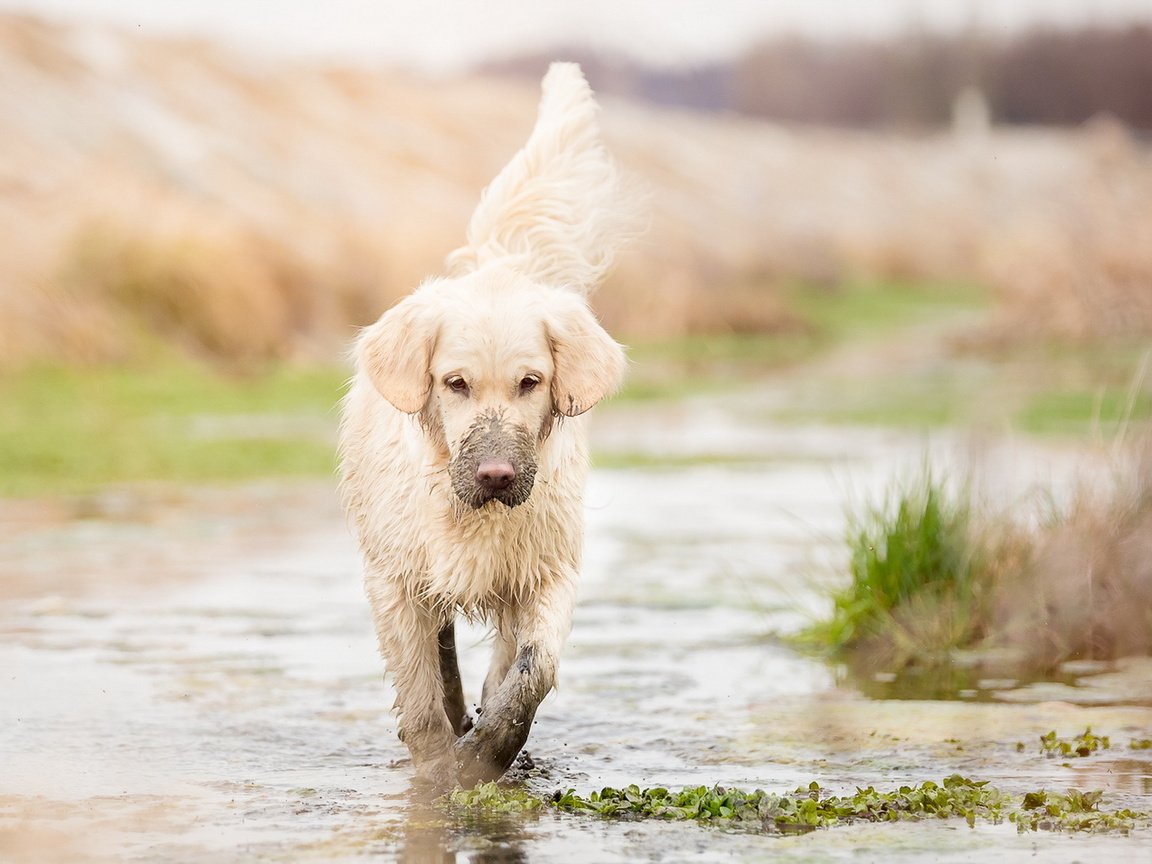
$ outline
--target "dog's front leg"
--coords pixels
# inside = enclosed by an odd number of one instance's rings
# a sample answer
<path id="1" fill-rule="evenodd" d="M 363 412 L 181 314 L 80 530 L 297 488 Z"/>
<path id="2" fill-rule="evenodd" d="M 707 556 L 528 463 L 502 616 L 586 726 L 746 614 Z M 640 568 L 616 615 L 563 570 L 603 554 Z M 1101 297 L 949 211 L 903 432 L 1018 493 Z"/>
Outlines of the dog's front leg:
<path id="1" fill-rule="evenodd" d="M 466 787 L 501 777 L 525 744 L 539 704 L 555 685 L 560 651 L 570 629 L 575 599 L 575 579 L 559 577 L 511 617 L 516 639 L 516 656 L 496 691 L 485 695 L 482 713 L 471 730 L 455 744 L 459 781 Z"/>
<path id="2" fill-rule="evenodd" d="M 370 571 L 366 580 L 380 647 L 388 671 L 392 676 L 397 695 L 395 705 L 399 718 L 399 734 L 410 752 L 418 773 L 438 788 L 451 788 L 456 782 L 453 748 L 457 735 L 446 713 L 440 635 L 445 626 L 444 617 L 388 579 L 379 577 Z"/>

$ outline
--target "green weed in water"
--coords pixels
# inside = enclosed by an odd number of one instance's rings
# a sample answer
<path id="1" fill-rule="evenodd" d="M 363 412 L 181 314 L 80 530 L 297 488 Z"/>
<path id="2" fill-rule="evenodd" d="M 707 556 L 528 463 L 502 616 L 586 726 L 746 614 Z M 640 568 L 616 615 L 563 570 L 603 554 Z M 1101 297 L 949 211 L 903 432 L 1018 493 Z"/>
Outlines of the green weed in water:
<path id="1" fill-rule="evenodd" d="M 882 793 L 870 786 L 847 796 L 828 795 L 816 781 L 785 794 L 707 786 L 687 787 L 677 792 L 661 787 L 641 789 L 637 784 L 618 789 L 607 787 L 584 798 L 572 789 L 558 790 L 545 800 L 520 789 L 509 789 L 490 782 L 471 790 L 458 790 L 447 797 L 446 806 L 472 812 L 520 813 L 536 811 L 546 806 L 570 813 L 587 813 L 610 818 L 691 821 L 763 833 L 798 833 L 862 822 L 885 822 L 938 818 L 962 818 L 972 827 L 977 821 L 999 823 L 1008 818 L 1019 830 L 1128 831 L 1151 824 L 1152 815 L 1126 809 L 1099 811 L 1102 793 L 1070 789 L 1064 794 L 1039 790 L 1015 798 L 987 784 L 954 774 L 938 783 L 931 781 Z"/>
<path id="2" fill-rule="evenodd" d="M 1054 730 L 1040 736 L 1040 752 L 1050 758 L 1059 756 L 1066 757 L 1072 756 L 1086 757 L 1101 749 L 1109 749 L 1111 745 L 1109 736 L 1098 736 L 1092 733 L 1091 728 L 1087 728 L 1084 733 L 1071 739 L 1060 739 Z"/>
<path id="3" fill-rule="evenodd" d="M 571 791 L 555 793 L 552 800 L 555 806 L 568 811 L 590 811 L 606 816 L 621 815 L 742 824 L 771 832 L 789 832 L 809 830 L 854 821 L 889 821 L 930 816 L 942 818 L 957 816 L 974 821 L 977 816 L 999 822 L 1004 800 L 1001 794 L 985 784 L 954 775 L 939 784 L 929 781 L 914 787 L 904 786 L 892 793 L 879 793 L 872 787 L 860 789 L 852 796 L 827 795 L 816 782 L 783 795 L 757 790 L 752 792 L 722 787 L 688 787 L 675 794 L 663 788 L 641 790 L 634 785 L 621 790 L 607 788 L 584 799 Z"/>
<path id="4" fill-rule="evenodd" d="M 1050 792 L 1044 790 L 1024 794 L 1020 809 L 1009 814 L 1009 820 L 1014 823 L 1019 831 L 1038 830 L 1091 832 L 1095 833 L 1113 831 L 1127 834 L 1137 827 L 1147 827 L 1150 815 L 1125 808 L 1114 811 L 1102 811 L 1098 809 L 1103 793 L 1099 790 L 1084 792 L 1069 788 L 1065 794 Z"/>
<path id="5" fill-rule="evenodd" d="M 493 813 L 524 813 L 541 809 L 545 804 L 544 800 L 522 789 L 501 786 L 494 782 L 479 785 L 472 789 L 457 789 L 448 795 L 448 800 L 451 805 L 466 810 L 481 810 Z"/>

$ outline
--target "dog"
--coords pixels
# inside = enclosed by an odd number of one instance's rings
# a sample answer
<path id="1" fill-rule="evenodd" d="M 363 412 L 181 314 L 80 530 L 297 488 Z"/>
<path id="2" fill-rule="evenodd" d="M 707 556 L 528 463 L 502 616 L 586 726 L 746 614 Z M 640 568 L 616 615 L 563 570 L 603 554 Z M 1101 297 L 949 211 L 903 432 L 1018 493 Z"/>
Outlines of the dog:
<path id="1" fill-rule="evenodd" d="M 626 367 L 625 353 L 591 313 L 586 298 L 601 283 L 635 220 L 621 175 L 600 141 L 593 95 L 577 64 L 554 63 L 544 77 L 538 118 L 528 141 L 485 190 L 468 226 L 466 245 L 447 256 L 445 275 L 428 280 L 360 333 L 353 349 L 355 372 L 342 405 L 340 440 L 341 492 L 362 552 L 366 590 L 385 667 L 394 679 L 399 730 L 419 777 L 441 789 L 499 779 L 525 745 L 538 705 L 556 684 L 559 656 L 572 624 L 580 564 L 588 455 L 583 414 L 619 387 Z M 457 661 L 453 623 L 458 615 L 487 621 L 494 627 L 494 647 L 475 721 L 466 709 Z"/>

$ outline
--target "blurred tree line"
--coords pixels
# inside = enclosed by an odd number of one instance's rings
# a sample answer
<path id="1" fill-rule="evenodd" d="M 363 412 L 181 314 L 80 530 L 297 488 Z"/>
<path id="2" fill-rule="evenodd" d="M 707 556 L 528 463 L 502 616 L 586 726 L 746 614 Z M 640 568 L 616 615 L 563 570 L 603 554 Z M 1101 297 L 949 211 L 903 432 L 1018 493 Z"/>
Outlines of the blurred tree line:
<path id="1" fill-rule="evenodd" d="M 660 68 L 580 49 L 537 53 L 484 64 L 481 72 L 538 77 L 550 60 L 561 56 L 582 62 L 593 86 L 599 91 L 669 106 L 708 111 L 728 111 L 780 121 L 854 127 L 934 127 L 949 123 L 958 97 L 965 91 L 982 93 L 994 122 L 1014 124 L 1074 125 L 1106 113 L 1134 129 L 1152 131 L 1152 25 L 1135 24 L 1122 27 L 1092 27 L 1074 30 L 1046 28 L 1031 30 L 1010 38 L 995 38 L 977 29 L 946 35 L 919 32 L 891 41 L 817 41 L 794 38 L 761 42 L 733 61 L 686 68 Z"/>

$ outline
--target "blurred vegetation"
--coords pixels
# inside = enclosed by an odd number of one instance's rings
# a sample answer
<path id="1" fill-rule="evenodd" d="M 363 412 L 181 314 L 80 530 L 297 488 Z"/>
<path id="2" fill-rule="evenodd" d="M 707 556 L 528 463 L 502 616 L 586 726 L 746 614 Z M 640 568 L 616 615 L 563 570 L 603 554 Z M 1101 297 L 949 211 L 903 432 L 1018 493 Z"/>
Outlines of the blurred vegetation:
<path id="1" fill-rule="evenodd" d="M 842 346 L 869 341 L 916 326 L 944 321 L 986 308 L 987 292 L 968 284 L 860 280 L 834 286 L 793 285 L 783 292 L 789 319 L 777 328 L 751 332 L 735 331 L 692 334 L 671 339 L 647 339 L 630 346 L 631 368 L 619 398 L 641 400 L 679 397 L 695 393 L 734 390 L 750 385 L 774 370 L 808 360 Z"/>
<path id="2" fill-rule="evenodd" d="M 230 481 L 277 475 L 323 475 L 333 471 L 336 407 L 347 372 L 339 367 L 232 358 L 221 365 L 215 359 L 191 359 L 178 339 L 166 346 L 149 323 L 140 325 L 136 352 L 149 358 L 118 364 L 35 366 L 0 374 L 0 495 L 83 492 L 105 483 L 143 481 Z M 631 350 L 632 366 L 621 400 L 663 399 L 742 388 L 789 364 L 806 361 L 845 343 L 876 338 L 895 329 L 931 321 L 979 303 L 981 295 L 967 288 L 858 283 L 842 290 L 794 289 L 796 308 L 804 313 L 795 327 L 779 332 L 699 336 L 639 343 Z M 166 288 L 148 288 L 141 275 L 119 289 L 163 297 Z M 645 460 L 641 454 L 618 454 L 598 460 L 598 464 L 632 465 Z M 136 314 L 168 316 L 168 306 L 142 303 Z M 206 344 L 196 341 L 197 352 L 203 354 Z"/>
<path id="3" fill-rule="evenodd" d="M 629 350 L 632 363 L 620 403 L 746 391 L 791 368 L 787 381 L 797 392 L 769 414 L 774 422 L 843 422 L 894 425 L 1007 424 L 1026 432 L 1077 436 L 1106 435 L 1152 417 L 1152 396 L 1134 384 L 1132 371 L 1145 359 L 1136 346 L 1120 343 L 1094 348 L 955 353 L 942 341 L 987 307 L 987 293 L 968 285 L 854 282 L 841 288 L 793 286 L 788 293 L 793 323 L 782 330 L 640 341 Z M 0 495 L 83 492 L 105 483 L 144 481 L 226 481 L 278 475 L 324 476 L 333 469 L 336 407 L 348 371 L 328 364 L 233 358 L 221 363 L 211 354 L 197 361 L 178 338 L 167 343 L 142 324 L 134 360 L 117 364 L 34 365 L 0 374 Z M 868 356 L 911 340 L 937 346 L 945 359 L 935 363 L 885 361 L 881 371 L 833 362 L 838 354 L 860 349 Z M 597 465 L 618 466 L 696 464 L 708 457 L 679 460 L 636 453 L 610 453 L 597 455 Z M 824 370 L 821 357 L 834 364 Z"/>
<path id="4" fill-rule="evenodd" d="M 7 161 L 0 173 L 0 370 L 22 365 L 146 361 L 155 341 L 241 368 L 277 359 L 335 362 L 354 325 L 366 323 L 438 269 L 446 254 L 459 245 L 479 192 L 522 144 L 534 117 L 539 85 L 475 78 L 431 81 L 405 75 L 268 60 L 257 64 L 210 43 L 145 38 L 132 31 L 102 31 L 97 56 L 83 28 L 0 13 L 0 54 L 14 98 L 0 105 Z M 1060 123 L 1103 110 L 1112 113 L 1073 130 L 1006 129 L 989 126 L 974 95 L 949 130 L 917 135 L 812 128 L 807 114 L 788 126 L 604 100 L 605 144 L 649 196 L 651 229 L 621 260 L 594 303 L 612 334 L 634 344 L 716 338 L 721 352 L 799 354 L 821 337 L 807 330 L 793 287 L 960 282 L 986 286 L 996 312 L 985 338 L 991 348 L 1057 340 L 1086 346 L 1152 334 L 1152 210 L 1152 163 L 1136 129 L 1147 103 L 1148 31 L 1136 29 L 1112 43 L 1086 32 L 1064 46 L 1027 48 L 1031 99 L 1082 100 Z M 740 101 L 791 99 L 818 117 L 838 109 L 880 111 L 879 125 L 916 126 L 919 118 L 950 115 L 957 88 L 997 69 L 999 44 L 973 69 L 963 59 L 979 39 L 940 43 L 922 34 L 897 46 L 788 44 L 742 60 Z M 991 79 L 979 89 L 996 104 Z"/>
<path id="5" fill-rule="evenodd" d="M 533 119 L 539 87 L 477 79 L 445 80 L 273 61 L 255 65 L 219 46 L 108 30 L 95 57 L 82 28 L 2 13 L 0 49 L 16 97 L 0 106 L 9 164 L 0 170 L 0 382 L 0 495 L 66 491 L 119 480 L 212 479 L 328 471 L 341 356 L 354 332 L 432 273 L 458 243 L 481 188 L 522 144 Z M 1132 387 L 1152 324 L 1152 168 L 1145 145 L 1119 122 L 1097 122 L 1077 131 L 1008 131 L 959 125 L 950 133 L 914 136 L 781 127 L 605 100 L 606 146 L 651 194 L 652 229 L 623 259 L 594 302 L 611 333 L 634 348 L 624 401 L 747 389 L 776 370 L 869 343 L 896 346 L 910 329 L 930 353 L 871 365 L 855 356 L 796 376 L 796 391 L 768 419 L 981 426 L 1083 436 L 1112 434 L 1152 412 L 1147 386 Z M 776 78 L 770 51 L 754 50 L 743 60 L 744 100 L 818 86 L 833 102 L 881 69 L 892 111 L 932 94 L 970 42 L 940 45 L 925 36 L 897 53 L 878 45 L 833 52 L 808 44 L 780 47 L 797 79 Z M 1037 37 L 1006 51 L 1041 59 L 1085 48 L 1072 73 L 1097 89 L 1058 91 L 1107 106 L 1097 84 L 1126 62 L 1124 76 L 1144 75 L 1143 30 L 1115 42 Z M 954 345 L 951 318 L 986 313 L 966 345 Z M 924 83 L 924 92 L 894 97 L 895 80 Z M 160 117 L 180 135 L 158 135 L 146 117 Z M 829 108 L 809 93 L 811 111 Z"/>
<path id="6" fill-rule="evenodd" d="M 923 428 L 948 426 L 998 432 L 1013 430 L 1038 435 L 1096 442 L 1112 440 L 1128 427 L 1152 422 L 1152 355 L 1145 340 L 1118 339 L 1084 345 L 1053 342 L 989 348 L 965 345 L 962 331 L 950 346 L 939 342 L 950 338 L 946 332 L 938 337 L 938 350 L 923 356 L 911 355 L 906 362 L 888 362 L 884 367 L 838 368 L 833 373 L 806 376 L 787 404 L 772 410 L 769 417 L 779 422 L 812 422 Z"/>
<path id="7" fill-rule="evenodd" d="M 79 367 L 36 368 L 0 377 L 0 496 L 85 492 L 108 483 L 151 481 L 231 481 L 278 475 L 322 475 L 334 471 L 335 409 L 346 373 L 333 369 L 299 369 L 283 366 L 245 376 L 229 375 L 186 360 L 170 358 L 142 366 L 85 368 Z"/>
<path id="8" fill-rule="evenodd" d="M 1027 513 L 1010 514 L 974 508 L 968 489 L 949 486 L 927 470 L 911 483 L 897 487 L 882 506 L 868 506 L 851 517 L 847 542 L 850 553 L 850 582 L 831 596 L 831 615 L 799 636 L 800 643 L 825 649 L 865 672 L 902 673 L 906 669 L 947 668 L 962 650 L 997 653 L 997 663 L 1019 676 L 1050 675 L 1068 660 L 1106 660 L 1152 653 L 1152 572 L 1147 565 L 1152 529 L 1152 446 L 1146 438 L 1134 438 L 1115 451 L 1112 477 L 1088 477 L 1064 506 L 1049 503 L 1038 520 L 1030 521 Z"/>

